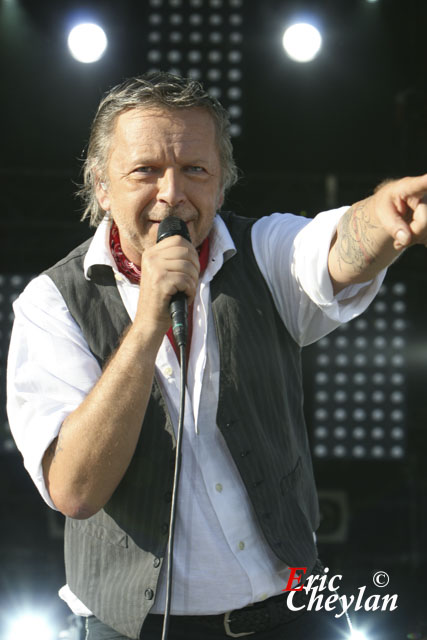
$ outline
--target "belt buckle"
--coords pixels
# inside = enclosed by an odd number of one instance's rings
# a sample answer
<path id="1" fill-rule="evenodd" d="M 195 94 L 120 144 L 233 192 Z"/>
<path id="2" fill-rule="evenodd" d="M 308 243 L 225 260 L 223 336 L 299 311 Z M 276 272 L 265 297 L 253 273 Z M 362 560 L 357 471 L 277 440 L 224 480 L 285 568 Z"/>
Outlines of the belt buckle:
<path id="1" fill-rule="evenodd" d="M 232 613 L 232 611 L 229 611 L 224 614 L 224 624 L 225 632 L 228 637 L 231 637 L 236 638 L 251 635 L 255 633 L 255 631 L 238 633 L 233 633 L 230 628 L 230 619 L 229 617 Z"/>

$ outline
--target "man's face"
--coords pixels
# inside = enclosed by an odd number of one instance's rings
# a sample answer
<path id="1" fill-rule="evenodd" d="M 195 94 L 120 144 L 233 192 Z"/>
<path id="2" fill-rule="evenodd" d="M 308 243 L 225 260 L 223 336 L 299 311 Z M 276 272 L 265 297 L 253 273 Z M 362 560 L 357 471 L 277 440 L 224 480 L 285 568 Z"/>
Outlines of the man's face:
<path id="1" fill-rule="evenodd" d="M 107 179 L 105 187 L 97 184 L 97 197 L 102 208 L 110 212 L 118 227 L 122 248 L 128 259 L 139 265 L 142 251 L 156 243 L 159 222 L 169 215 L 175 215 L 186 222 L 194 245 L 199 246 L 210 231 L 216 211 L 222 204 L 221 168 L 216 140 L 214 123 L 210 114 L 201 108 L 168 110 L 156 108 L 139 108 L 124 112 L 117 118 L 106 169 Z"/>

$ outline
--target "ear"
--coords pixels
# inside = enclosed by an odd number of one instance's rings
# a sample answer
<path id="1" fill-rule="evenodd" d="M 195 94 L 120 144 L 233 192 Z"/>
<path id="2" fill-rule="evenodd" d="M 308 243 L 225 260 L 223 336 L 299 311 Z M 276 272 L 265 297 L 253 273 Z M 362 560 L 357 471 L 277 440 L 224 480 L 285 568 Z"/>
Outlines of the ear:
<path id="1" fill-rule="evenodd" d="M 106 182 L 102 181 L 98 175 L 96 178 L 95 191 L 98 202 L 101 207 L 104 211 L 110 211 L 110 198 L 108 192 L 108 187 Z"/>

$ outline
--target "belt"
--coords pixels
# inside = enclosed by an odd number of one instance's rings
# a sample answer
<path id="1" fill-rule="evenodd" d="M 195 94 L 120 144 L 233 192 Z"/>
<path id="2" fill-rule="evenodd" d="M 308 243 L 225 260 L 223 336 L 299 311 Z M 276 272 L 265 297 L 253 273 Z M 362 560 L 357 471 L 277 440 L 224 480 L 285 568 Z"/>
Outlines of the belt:
<path id="1" fill-rule="evenodd" d="M 243 608 L 216 615 L 209 615 L 183 616 L 189 620 L 203 624 L 220 633 L 225 631 L 225 636 L 236 638 L 254 634 L 258 632 L 269 630 L 292 621 L 304 613 L 305 607 L 297 611 L 290 610 L 287 606 L 287 592 L 270 598 L 266 600 L 249 605 Z M 307 602 L 309 595 L 305 590 L 294 592 L 293 602 L 294 608 L 300 608 Z M 310 575 L 320 575 L 324 573 L 324 567 L 318 559 Z"/>

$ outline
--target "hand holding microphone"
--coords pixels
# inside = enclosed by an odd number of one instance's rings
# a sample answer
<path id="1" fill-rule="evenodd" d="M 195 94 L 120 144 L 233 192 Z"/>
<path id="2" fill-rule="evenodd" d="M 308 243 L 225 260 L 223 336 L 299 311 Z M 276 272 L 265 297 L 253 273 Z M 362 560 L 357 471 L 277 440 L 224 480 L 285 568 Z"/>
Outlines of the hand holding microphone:
<path id="1" fill-rule="evenodd" d="M 188 332 L 188 301 L 185 292 L 177 292 L 172 298 L 170 304 L 170 311 L 172 322 L 172 328 L 175 340 L 179 348 L 186 345 Z M 157 243 L 171 236 L 179 235 L 191 242 L 187 226 L 183 220 L 173 216 L 169 216 L 161 221 L 158 231 L 157 239 Z"/>

